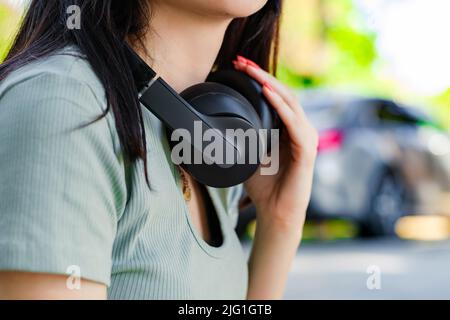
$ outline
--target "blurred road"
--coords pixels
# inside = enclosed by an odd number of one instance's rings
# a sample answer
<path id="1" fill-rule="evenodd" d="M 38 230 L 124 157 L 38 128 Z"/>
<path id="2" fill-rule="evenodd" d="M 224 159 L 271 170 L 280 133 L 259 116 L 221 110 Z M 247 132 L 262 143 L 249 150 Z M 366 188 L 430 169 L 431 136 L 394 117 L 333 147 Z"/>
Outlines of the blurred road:
<path id="1" fill-rule="evenodd" d="M 398 240 L 373 240 L 367 241 L 356 240 L 327 243 L 309 243 L 303 244 L 297 256 L 290 276 L 285 299 L 450 299 L 450 241 L 442 242 L 410 242 Z M 367 285 L 367 279 L 372 275 L 366 272 L 370 266 L 375 266 L 375 270 L 379 270 L 381 290 L 368 290 Z"/>

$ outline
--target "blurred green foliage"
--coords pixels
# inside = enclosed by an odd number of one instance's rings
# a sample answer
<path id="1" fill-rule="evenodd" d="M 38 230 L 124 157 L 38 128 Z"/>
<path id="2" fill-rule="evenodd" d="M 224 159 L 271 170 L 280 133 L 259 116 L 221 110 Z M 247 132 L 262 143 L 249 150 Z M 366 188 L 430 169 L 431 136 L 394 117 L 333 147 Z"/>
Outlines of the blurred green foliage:
<path id="1" fill-rule="evenodd" d="M 278 71 L 278 77 L 284 82 L 294 88 L 303 89 L 320 87 L 346 90 L 364 95 L 372 95 L 399 100 L 405 100 L 413 104 L 426 105 L 444 127 L 450 128 L 450 89 L 436 97 L 419 97 L 407 91 L 393 79 L 382 77 L 377 70 L 381 59 L 378 54 L 376 43 L 377 35 L 368 26 L 366 19 L 358 9 L 354 0 L 285 0 L 285 9 L 283 19 L 281 36 L 280 65 Z"/>
<path id="2" fill-rule="evenodd" d="M 358 84 L 362 82 L 370 86 L 372 75 L 371 69 L 377 58 L 377 51 L 375 46 L 376 34 L 362 27 L 361 17 L 357 14 L 352 0 L 342 0 L 338 1 L 326 0 L 287 0 L 285 14 L 282 27 L 282 34 L 294 35 L 282 37 L 282 48 L 286 45 L 286 41 L 292 42 L 292 38 L 300 39 L 297 46 L 289 46 L 287 50 L 297 51 L 297 54 L 292 54 L 282 49 L 281 54 L 281 63 L 279 75 L 284 82 L 294 87 L 337 86 L 344 84 Z M 309 27 L 295 17 L 300 10 L 308 5 L 309 16 L 316 16 L 314 24 L 309 21 Z M 305 60 L 300 66 L 292 68 L 298 59 Z M 304 56 L 303 51 L 311 52 Z"/>
<path id="3" fill-rule="evenodd" d="M 356 238 L 361 233 L 357 225 L 350 221 L 338 219 L 327 219 L 329 220 L 319 221 L 307 220 L 304 226 L 302 236 L 302 242 L 329 241 L 352 239 Z M 246 239 L 253 240 L 256 232 L 256 219 L 249 224 L 245 234 Z"/>
<path id="4" fill-rule="evenodd" d="M 450 128 L 450 87 L 449 89 L 440 95 L 432 99 L 433 103 L 433 109 L 438 118 L 440 119 L 442 124 L 448 128 Z"/>
<path id="5" fill-rule="evenodd" d="M 11 42 L 12 38 L 17 27 L 18 20 L 20 15 L 16 12 L 9 6 L 4 3 L 0 0 L 0 61 L 3 61 Z"/>

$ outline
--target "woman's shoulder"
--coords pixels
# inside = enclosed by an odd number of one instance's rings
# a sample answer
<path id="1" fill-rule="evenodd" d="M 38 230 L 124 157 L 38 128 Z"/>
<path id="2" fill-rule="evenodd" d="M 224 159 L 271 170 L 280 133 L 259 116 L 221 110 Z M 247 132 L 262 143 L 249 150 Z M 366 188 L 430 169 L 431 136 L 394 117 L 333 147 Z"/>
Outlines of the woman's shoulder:
<path id="1" fill-rule="evenodd" d="M 9 74 L 0 84 L 0 123 L 11 129 L 19 127 L 24 128 L 25 123 L 28 130 L 21 130 L 21 135 L 40 136 L 45 135 L 49 132 L 60 133 L 86 125 L 96 120 L 105 112 L 107 105 L 104 88 L 86 59 L 73 47 L 67 47 L 46 57 L 27 64 Z M 119 147 L 113 117 L 108 112 L 105 117 L 98 121 L 96 126 L 88 126 L 83 131 L 87 135 L 94 136 L 109 145 L 113 145 L 116 151 Z M 59 139 L 65 139 L 65 135 L 58 134 Z"/>
<path id="2" fill-rule="evenodd" d="M 74 47 L 66 47 L 43 58 L 40 58 L 21 67 L 8 74 L 0 83 L 0 111 L 3 118 L 8 117 L 12 119 L 17 118 L 32 118 L 43 116 L 53 118 L 65 111 L 68 116 L 64 119 L 78 121 L 98 118 L 106 109 L 107 105 L 104 87 L 83 55 Z M 110 115 L 106 115 L 110 123 Z"/>
<path id="3" fill-rule="evenodd" d="M 36 85 L 45 86 L 45 80 L 59 80 L 60 86 L 81 85 L 89 87 L 95 95 L 102 96 L 104 90 L 101 83 L 95 74 L 89 63 L 81 52 L 75 46 L 68 46 L 53 53 L 43 58 L 38 59 L 23 66 L 9 74 L 0 84 L 0 96 L 14 86 L 21 85 Z"/>
<path id="4" fill-rule="evenodd" d="M 83 55 L 74 47 L 70 46 L 59 50 L 43 58 L 38 59 L 15 70 L 8 75 L 0 83 L 0 104 L 4 112 L 33 112 L 46 112 L 50 104 L 41 103 L 47 101 L 58 101 L 67 108 L 77 108 L 79 113 L 87 117 L 98 116 L 105 111 L 107 105 L 104 87 Z M 23 101 L 24 108 L 17 108 L 14 102 L 11 107 L 11 102 Z M 40 108 L 35 108 L 36 104 L 42 105 Z"/>

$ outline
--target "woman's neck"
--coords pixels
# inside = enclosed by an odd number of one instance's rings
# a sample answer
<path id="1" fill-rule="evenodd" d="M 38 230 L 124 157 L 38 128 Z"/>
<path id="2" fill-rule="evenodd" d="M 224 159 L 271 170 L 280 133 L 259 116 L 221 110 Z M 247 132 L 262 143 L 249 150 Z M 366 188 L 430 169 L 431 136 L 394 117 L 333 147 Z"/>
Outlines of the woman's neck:
<path id="1" fill-rule="evenodd" d="M 227 28 L 232 19 L 224 17 L 206 17 L 193 12 L 176 9 L 158 1 L 158 5 L 151 8 L 152 13 L 149 31 L 143 43 L 150 57 L 140 52 L 143 57 L 161 77 L 171 85 L 176 91 L 180 92 L 190 86 L 204 81 L 211 70 L 221 46 Z"/>

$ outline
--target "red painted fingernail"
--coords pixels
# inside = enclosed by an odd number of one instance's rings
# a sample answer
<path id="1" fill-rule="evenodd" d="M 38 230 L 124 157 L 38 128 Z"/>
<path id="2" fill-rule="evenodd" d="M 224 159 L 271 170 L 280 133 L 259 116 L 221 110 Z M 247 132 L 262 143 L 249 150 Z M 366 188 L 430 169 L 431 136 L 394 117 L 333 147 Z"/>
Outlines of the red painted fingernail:
<path id="1" fill-rule="evenodd" d="M 247 59 L 247 63 L 248 65 L 258 69 L 261 69 L 259 65 L 252 61 Z"/>
<path id="2" fill-rule="evenodd" d="M 234 61 L 232 62 L 235 69 L 237 70 L 241 70 L 242 68 L 241 62 L 240 64 L 238 61 Z"/>
<path id="3" fill-rule="evenodd" d="M 237 57 L 237 61 L 242 62 L 242 63 L 247 64 L 248 62 L 249 61 L 245 58 L 239 55 L 235 56 Z"/>
<path id="4" fill-rule="evenodd" d="M 269 90 L 272 91 L 274 91 L 273 87 L 267 82 L 266 82 L 262 85 L 265 87 Z"/>
<path id="5" fill-rule="evenodd" d="M 252 61 L 248 59 L 243 57 L 244 56 L 237 55 L 237 57 L 238 61 L 250 66 L 255 67 L 253 68 L 261 69 L 259 65 Z"/>

